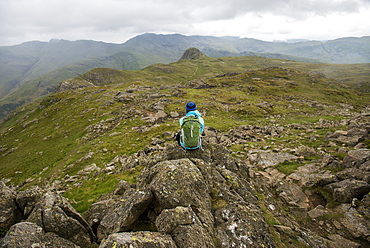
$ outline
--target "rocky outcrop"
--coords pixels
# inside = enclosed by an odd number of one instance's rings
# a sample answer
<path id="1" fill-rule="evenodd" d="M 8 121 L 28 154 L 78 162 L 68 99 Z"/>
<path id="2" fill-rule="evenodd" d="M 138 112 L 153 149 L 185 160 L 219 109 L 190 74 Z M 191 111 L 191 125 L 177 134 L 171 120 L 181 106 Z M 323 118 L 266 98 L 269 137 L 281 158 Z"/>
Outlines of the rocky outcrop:
<path id="1" fill-rule="evenodd" d="M 343 159 L 326 154 L 310 151 L 310 149 L 298 150 L 289 150 L 295 154 L 305 157 L 311 154 L 320 155 L 321 159 L 302 165 L 291 174 L 286 175 L 277 171 L 272 161 L 284 156 L 284 152 L 278 150 L 274 153 L 261 150 L 250 151 L 249 160 L 250 165 L 258 171 L 252 173 L 252 182 L 258 192 L 265 196 L 263 201 L 267 211 L 278 224 L 274 226 L 279 233 L 282 240 L 289 240 L 294 237 L 309 246 L 316 247 L 370 247 L 370 226 L 368 221 L 370 192 L 369 177 L 369 149 L 362 148 L 361 142 L 368 142 L 368 137 L 365 135 L 358 138 L 358 133 L 354 130 L 355 126 L 362 127 L 368 123 L 367 116 L 353 118 L 348 122 L 351 132 L 346 132 L 346 139 L 352 142 L 342 144 L 352 149 L 337 148 L 339 152 L 346 152 Z M 336 148 L 336 144 L 328 143 L 329 147 Z M 273 159 L 266 159 L 266 154 L 270 155 Z M 321 125 L 330 124 L 320 121 Z M 332 137 L 330 132 L 325 138 Z M 353 122 L 362 123 L 354 126 Z M 297 163 L 300 159 L 291 161 Z M 289 209 L 288 214 L 285 209 Z"/>
<path id="2" fill-rule="evenodd" d="M 194 60 L 199 59 L 203 57 L 205 57 L 205 55 L 196 48 L 190 48 L 186 50 L 183 54 L 180 60 L 182 59 L 183 60 Z"/>
<path id="3" fill-rule="evenodd" d="M 75 244 L 67 247 L 81 246 L 85 247 L 91 244 L 96 240 L 95 235 L 91 228 L 81 215 L 71 206 L 67 199 L 54 192 L 48 191 L 44 191 L 38 188 L 34 188 L 13 195 L 14 206 L 12 208 L 5 206 L 1 206 L 0 211 L 2 213 L 8 209 L 14 213 L 18 210 L 24 221 L 9 227 L 10 222 L 1 222 L 8 225 L 3 228 L 10 228 L 7 234 L 0 244 L 6 247 L 31 247 L 33 243 L 49 244 L 53 247 L 65 247 L 66 244 Z M 9 187 L 3 186 L 1 193 L 10 191 Z"/>
<path id="4" fill-rule="evenodd" d="M 136 241 L 143 238 L 136 238 L 137 233 L 129 232 L 132 226 L 123 223 L 130 217 L 138 222 L 147 222 L 146 226 L 155 228 L 157 232 L 144 232 L 147 237 L 156 237 L 157 242 L 167 242 L 169 236 L 177 247 L 258 247 L 262 244 L 266 247 L 275 247 L 273 239 L 265 222 L 256 197 L 248 182 L 248 169 L 245 164 L 238 160 L 229 157 L 228 152 L 219 147 L 217 152 L 211 148 L 202 151 L 186 152 L 175 146 L 173 146 L 147 160 L 147 165 L 137 179 L 136 189 L 128 188 L 121 198 L 103 200 L 92 205 L 85 215 L 87 222 L 94 224 L 98 234 L 98 238 L 102 245 L 112 242 L 112 238 L 121 245 L 137 244 L 141 247 Z M 129 221 L 131 225 L 136 223 Z M 169 243 L 167 247 L 173 247 Z"/>
<path id="5" fill-rule="evenodd" d="M 237 145 L 247 147 L 248 142 L 268 138 L 281 139 L 292 128 L 299 130 L 343 126 L 339 121 L 328 122 L 321 120 L 317 123 L 292 124 L 285 126 L 241 126 L 223 134 L 212 128 L 207 128 L 203 150 L 184 151 L 175 144 L 160 146 L 162 138 L 153 139 L 153 144 L 130 156 L 117 156 L 103 170 L 93 164 L 85 167 L 74 176 L 47 189 L 33 188 L 18 192 L 0 182 L 1 196 L 0 212 L 1 228 L 9 231 L 0 242 L 2 247 L 32 247 L 37 245 L 41 247 L 86 247 L 90 246 L 111 247 L 282 247 L 287 244 L 296 247 L 369 247 L 370 239 L 370 197 L 369 172 L 370 150 L 364 146 L 369 139 L 364 135 L 354 143 L 338 146 L 337 141 L 327 139 L 320 150 L 304 145 L 288 149 L 277 147 L 271 150 L 268 146 L 258 149 L 249 149 L 231 153 L 225 146 Z M 129 170 L 138 165 L 144 166 L 134 185 L 121 180 L 113 191 L 100 197 L 83 216 L 76 212 L 64 197 L 59 195 L 56 191 L 64 192 L 63 184 L 70 181 L 76 183 L 88 176 L 115 173 Z M 348 130 L 366 126 L 367 119 L 362 117 L 348 120 Z M 279 166 L 292 163 L 299 166 L 291 173 L 279 171 Z M 325 149 L 336 150 L 342 157 L 327 153 Z M 351 135 L 358 136 L 354 130 L 345 136 L 352 140 Z M 308 162 L 307 157 L 316 157 Z"/>
<path id="6" fill-rule="evenodd" d="M 57 88 L 56 86 L 56 91 L 59 92 L 74 90 L 82 88 L 90 87 L 94 87 L 97 86 L 92 83 L 85 80 L 80 79 L 80 80 L 73 79 L 69 79 L 67 80 L 62 82 L 58 84 Z"/>

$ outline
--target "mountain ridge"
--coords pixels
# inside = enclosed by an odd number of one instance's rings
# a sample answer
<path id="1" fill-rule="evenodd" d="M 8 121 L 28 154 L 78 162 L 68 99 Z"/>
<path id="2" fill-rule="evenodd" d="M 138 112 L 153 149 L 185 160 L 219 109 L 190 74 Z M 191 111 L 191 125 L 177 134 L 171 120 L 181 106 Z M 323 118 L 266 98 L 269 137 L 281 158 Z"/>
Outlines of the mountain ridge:
<path id="1" fill-rule="evenodd" d="M 275 58 L 290 59 L 307 62 L 317 62 L 321 61 L 330 62 L 338 56 L 338 49 L 342 49 L 339 54 L 340 61 L 348 63 L 370 62 L 370 37 L 354 38 L 346 38 L 323 42 L 315 41 L 309 41 L 294 43 L 279 43 L 267 42 L 248 38 L 200 36 L 185 36 L 180 34 L 168 35 L 159 35 L 147 33 L 132 38 L 123 44 L 114 44 L 85 40 L 76 41 L 56 40 L 49 42 L 40 42 L 36 41 L 23 43 L 19 45 L 8 47 L 0 47 L 0 105 L 2 110 L 0 114 L 2 119 L 16 107 L 50 93 L 60 81 L 77 76 L 97 67 L 107 67 L 115 69 L 137 70 L 156 63 L 171 63 L 179 59 L 184 51 L 190 47 L 196 47 L 207 55 L 215 57 L 226 56 L 236 56 L 255 55 Z M 348 57 L 350 54 L 355 60 Z M 359 46 L 361 50 L 355 48 Z M 27 92 L 32 93 L 27 96 Z M 339 43 L 344 41 L 343 45 Z"/>

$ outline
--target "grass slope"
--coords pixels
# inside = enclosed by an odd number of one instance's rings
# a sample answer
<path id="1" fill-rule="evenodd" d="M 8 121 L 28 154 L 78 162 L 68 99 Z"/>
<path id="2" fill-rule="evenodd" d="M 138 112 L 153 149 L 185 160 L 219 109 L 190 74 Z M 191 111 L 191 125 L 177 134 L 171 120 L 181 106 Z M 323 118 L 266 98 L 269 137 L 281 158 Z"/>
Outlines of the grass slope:
<path id="1" fill-rule="evenodd" d="M 95 69 L 73 79 L 76 83 L 86 80 L 98 86 L 69 91 L 58 92 L 19 108 L 9 119 L 0 125 L 0 178 L 23 189 L 35 185 L 51 184 L 56 181 L 72 177 L 85 168 L 94 164 L 103 170 L 117 156 L 129 156 L 150 145 L 154 139 L 162 139 L 168 142 L 174 142 L 166 134 L 178 131 L 178 118 L 171 118 L 171 113 L 176 112 L 182 115 L 185 103 L 190 100 L 195 100 L 208 125 L 222 132 L 241 125 L 259 125 L 282 124 L 317 120 L 321 118 L 341 118 L 339 110 L 348 105 L 353 106 L 353 112 L 359 111 L 368 104 L 370 98 L 368 94 L 359 95 L 356 91 L 320 74 L 301 71 L 294 68 L 304 65 L 289 61 L 256 57 L 224 58 L 213 58 L 205 57 L 198 60 L 183 60 L 169 64 L 156 64 L 139 71 L 124 71 L 109 69 Z M 82 212 L 101 194 L 109 192 L 122 178 L 133 183 L 141 168 L 136 167 L 117 175 L 103 174 L 80 185 L 76 185 L 71 181 L 69 191 L 64 194 L 71 199 L 77 209 Z M 150 118 L 162 108 L 168 116 L 154 123 Z M 122 101 L 116 100 L 119 93 L 129 96 Z M 292 147 L 299 134 L 292 133 Z M 262 142 L 250 145 L 254 147 L 267 145 Z M 286 67 L 270 67 L 277 64 Z M 320 135 L 325 136 L 324 129 Z M 238 151 L 238 147 L 230 147 Z"/>

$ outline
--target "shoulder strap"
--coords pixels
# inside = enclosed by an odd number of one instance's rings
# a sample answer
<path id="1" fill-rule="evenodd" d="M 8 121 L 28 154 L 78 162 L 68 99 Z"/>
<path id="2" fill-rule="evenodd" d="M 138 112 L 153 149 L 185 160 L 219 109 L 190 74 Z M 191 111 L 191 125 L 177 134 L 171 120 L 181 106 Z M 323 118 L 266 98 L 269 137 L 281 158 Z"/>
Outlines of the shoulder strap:
<path id="1" fill-rule="evenodd" d="M 199 118 L 196 116 L 186 116 L 183 120 L 182 126 L 187 122 L 192 121 L 196 121 L 200 123 Z"/>

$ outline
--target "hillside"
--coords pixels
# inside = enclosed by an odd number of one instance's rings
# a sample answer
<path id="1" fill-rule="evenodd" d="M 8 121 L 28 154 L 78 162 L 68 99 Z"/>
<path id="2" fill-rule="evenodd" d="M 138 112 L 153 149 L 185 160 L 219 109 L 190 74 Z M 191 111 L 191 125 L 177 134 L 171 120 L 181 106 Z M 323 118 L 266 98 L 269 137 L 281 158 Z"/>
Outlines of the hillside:
<path id="1" fill-rule="evenodd" d="M 278 43 L 266 42 L 253 39 L 242 39 L 234 37 L 218 37 L 171 35 L 142 34 L 122 44 L 113 44 L 91 41 L 80 41 L 52 40 L 48 42 L 28 42 L 16 46 L 0 47 L 0 120 L 17 107 L 51 93 L 59 82 L 84 73 L 94 68 L 102 67 L 115 69 L 136 70 L 144 68 L 155 63 L 170 63 L 178 60 L 183 52 L 190 47 L 196 47 L 209 56 L 216 57 L 252 55 L 273 58 L 287 59 L 304 62 L 315 63 L 319 62 L 339 64 L 370 63 L 370 47 L 369 37 L 357 38 L 345 38 L 326 42 L 308 41 L 296 43 Z M 362 64 L 361 67 L 368 71 L 369 64 Z M 357 81 L 353 85 L 358 86 Z M 347 68 L 351 70 L 352 65 Z"/>
<path id="2" fill-rule="evenodd" d="M 168 64 L 156 64 L 139 71 L 118 70 L 99 68 L 60 83 L 57 91 L 44 98 L 21 107 L 0 125 L 0 187 L 2 196 L 10 202 L 18 201 L 22 214 L 6 215 L 0 227 L 5 237 L 0 243 L 24 241 L 17 236 L 38 228 L 33 222 L 59 237 L 53 242 L 71 242 L 87 248 L 92 242 L 104 248 L 117 242 L 163 242 L 164 247 L 202 246 L 217 247 L 230 247 L 232 243 L 257 247 L 262 243 L 266 247 L 336 247 L 343 243 L 368 247 L 370 229 L 366 216 L 369 210 L 369 193 L 368 162 L 370 157 L 369 116 L 369 95 L 357 91 L 319 73 L 310 73 L 293 68 L 272 66 L 259 69 L 260 65 L 274 61 L 256 57 L 235 57 L 209 58 L 195 49 L 190 49 L 184 59 Z M 206 122 L 204 149 L 190 153 L 179 148 L 173 138 L 178 130 L 178 120 L 184 113 L 184 106 L 189 99 L 195 101 Z M 39 231 L 39 243 L 51 242 L 46 235 Z M 77 222 L 80 235 L 69 236 Z M 16 213 L 9 206 L 3 213 Z M 22 219 L 27 221 L 8 228 Z"/>

